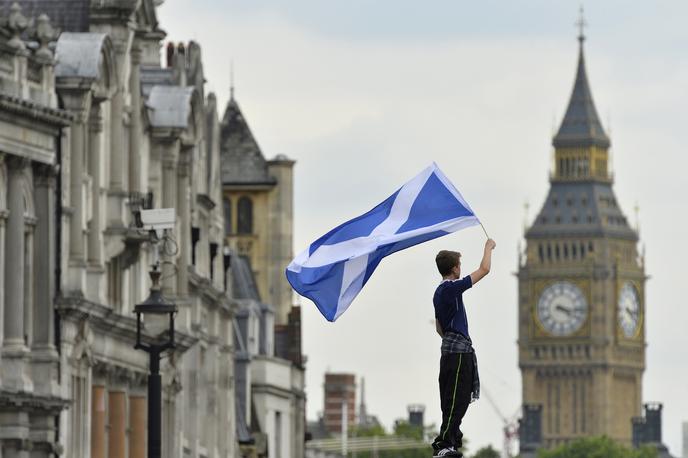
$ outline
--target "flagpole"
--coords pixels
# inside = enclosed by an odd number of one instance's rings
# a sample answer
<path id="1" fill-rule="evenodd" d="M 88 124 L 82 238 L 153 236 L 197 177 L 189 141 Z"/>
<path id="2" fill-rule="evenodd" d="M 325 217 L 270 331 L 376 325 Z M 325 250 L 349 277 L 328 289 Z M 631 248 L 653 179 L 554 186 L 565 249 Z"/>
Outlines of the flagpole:
<path id="1" fill-rule="evenodd" d="M 481 227 L 483 230 L 485 234 L 487 239 L 489 239 L 490 238 L 486 231 L 484 226 L 483 226 L 482 222 L 479 222 Z"/>

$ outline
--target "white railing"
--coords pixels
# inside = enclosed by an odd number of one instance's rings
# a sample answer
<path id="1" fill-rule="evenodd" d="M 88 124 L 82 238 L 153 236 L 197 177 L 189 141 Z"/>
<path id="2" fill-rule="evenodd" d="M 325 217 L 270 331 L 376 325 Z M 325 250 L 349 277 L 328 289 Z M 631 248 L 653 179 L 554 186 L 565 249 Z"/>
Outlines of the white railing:
<path id="1" fill-rule="evenodd" d="M 347 452 L 377 451 L 388 450 L 430 448 L 430 444 L 417 440 L 390 436 L 386 437 L 369 437 L 347 438 Z M 332 439 L 325 439 L 313 440 L 306 443 L 307 449 L 335 452 L 342 452 L 342 442 L 341 438 L 334 438 Z"/>

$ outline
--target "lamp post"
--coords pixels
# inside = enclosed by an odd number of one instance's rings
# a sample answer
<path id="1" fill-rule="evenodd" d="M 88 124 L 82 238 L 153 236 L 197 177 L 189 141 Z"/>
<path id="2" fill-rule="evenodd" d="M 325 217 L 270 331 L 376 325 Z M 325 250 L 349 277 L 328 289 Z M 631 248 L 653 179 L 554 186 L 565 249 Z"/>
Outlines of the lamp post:
<path id="1" fill-rule="evenodd" d="M 177 311 L 176 305 L 166 300 L 161 293 L 160 278 L 161 274 L 157 260 L 157 256 L 155 256 L 156 261 L 153 265 L 149 274 L 152 281 L 149 297 L 142 303 L 135 305 L 134 309 L 137 319 L 136 342 L 134 348 L 148 352 L 150 357 L 150 373 L 148 377 L 148 458 L 161 458 L 161 423 L 162 391 L 160 371 L 160 354 L 166 350 L 175 348 L 174 331 L 174 316 Z M 148 316 L 153 320 L 169 314 L 169 327 L 168 334 L 164 340 L 156 339 L 150 343 L 142 343 L 141 334 L 143 315 Z"/>

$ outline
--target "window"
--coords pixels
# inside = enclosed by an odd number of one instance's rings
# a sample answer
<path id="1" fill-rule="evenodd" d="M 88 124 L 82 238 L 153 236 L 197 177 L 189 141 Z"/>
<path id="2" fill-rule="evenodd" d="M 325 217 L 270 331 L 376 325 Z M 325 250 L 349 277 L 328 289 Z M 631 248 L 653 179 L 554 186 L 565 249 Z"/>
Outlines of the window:
<path id="1" fill-rule="evenodd" d="M 232 217 L 231 198 L 225 197 L 223 204 L 224 216 L 224 220 L 225 234 L 227 235 L 232 233 Z"/>
<path id="2" fill-rule="evenodd" d="M 250 198 L 244 196 L 239 199 L 238 204 L 237 232 L 240 234 L 249 234 L 253 233 L 253 206 L 252 202 Z"/>

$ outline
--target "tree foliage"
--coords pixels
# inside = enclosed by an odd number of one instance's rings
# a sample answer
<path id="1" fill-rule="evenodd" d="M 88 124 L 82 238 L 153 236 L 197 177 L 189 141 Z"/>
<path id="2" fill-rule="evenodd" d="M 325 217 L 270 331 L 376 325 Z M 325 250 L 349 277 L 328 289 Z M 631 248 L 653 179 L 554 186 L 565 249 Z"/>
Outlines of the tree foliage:
<path id="1" fill-rule="evenodd" d="M 500 453 L 496 450 L 490 445 L 487 446 L 480 449 L 474 454 L 472 458 L 500 458 Z"/>
<path id="2" fill-rule="evenodd" d="M 657 451 L 649 447 L 645 447 L 638 449 L 631 449 L 623 446 L 605 436 L 599 437 L 583 438 L 568 443 L 551 450 L 542 450 L 537 454 L 538 458 L 657 458 Z"/>

